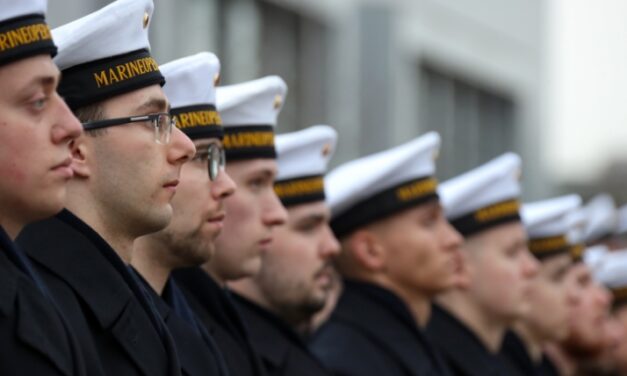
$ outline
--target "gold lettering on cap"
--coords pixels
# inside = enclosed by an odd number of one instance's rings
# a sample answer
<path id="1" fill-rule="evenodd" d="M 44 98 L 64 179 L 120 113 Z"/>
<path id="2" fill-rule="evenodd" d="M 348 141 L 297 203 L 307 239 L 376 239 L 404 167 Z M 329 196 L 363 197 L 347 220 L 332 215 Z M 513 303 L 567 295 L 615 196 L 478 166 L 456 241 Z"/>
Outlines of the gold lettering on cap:
<path id="1" fill-rule="evenodd" d="M 568 246 L 568 241 L 564 235 L 557 236 L 543 238 L 529 240 L 528 245 L 530 251 L 535 254 L 539 254 L 558 250 L 562 249 Z"/>
<path id="2" fill-rule="evenodd" d="M 18 47 L 38 42 L 52 39 L 52 37 L 48 25 L 44 23 L 38 23 L 36 24 L 23 26 L 16 29 L 5 31 L 7 32 L 0 33 L 0 52 L 12 49 Z"/>
<path id="3" fill-rule="evenodd" d="M 313 194 L 318 193 L 322 193 L 324 189 L 323 177 L 315 177 L 304 179 L 294 180 L 287 182 L 281 182 L 275 183 L 274 188 L 275 192 L 279 198 L 283 198 Z"/>
<path id="4" fill-rule="evenodd" d="M 204 111 L 196 111 L 180 113 L 175 116 L 176 120 L 176 126 L 181 129 L 196 127 L 207 126 L 219 126 L 222 124 L 221 119 L 217 111 L 211 111 L 208 110 Z"/>
<path id="5" fill-rule="evenodd" d="M 437 186 L 437 179 L 433 178 L 427 178 L 429 179 L 424 179 L 407 184 L 396 189 L 396 194 L 397 198 L 401 201 L 407 201 L 435 193 Z"/>
<path id="6" fill-rule="evenodd" d="M 160 71 L 157 62 L 151 57 L 144 57 L 135 60 L 113 66 L 95 73 L 94 71 L 93 76 L 94 80 L 98 88 L 106 87 L 118 82 L 122 82 L 144 74 Z"/>
<path id="7" fill-rule="evenodd" d="M 475 219 L 479 222 L 484 222 L 496 220 L 502 218 L 513 215 L 518 214 L 520 206 L 520 202 L 517 200 L 510 200 L 504 202 L 493 205 L 487 207 L 477 211 L 474 215 Z"/>
<path id="8" fill-rule="evenodd" d="M 232 134 L 227 134 L 224 136 L 223 143 L 225 149 L 231 149 L 251 147 L 270 147 L 274 146 L 274 132 L 270 131 L 254 131 L 252 132 L 239 132 Z"/>

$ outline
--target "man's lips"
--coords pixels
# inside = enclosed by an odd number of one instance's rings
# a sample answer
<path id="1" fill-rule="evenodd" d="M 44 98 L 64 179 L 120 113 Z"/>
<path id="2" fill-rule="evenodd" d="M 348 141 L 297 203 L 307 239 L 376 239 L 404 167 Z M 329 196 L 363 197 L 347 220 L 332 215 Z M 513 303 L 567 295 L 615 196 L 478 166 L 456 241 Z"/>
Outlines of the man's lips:
<path id="1" fill-rule="evenodd" d="M 208 222 L 222 222 L 224 221 L 225 215 L 224 213 L 219 213 L 213 216 L 208 219 Z"/>
<path id="2" fill-rule="evenodd" d="M 179 180 L 178 179 L 174 179 L 174 180 L 169 181 L 164 184 L 163 185 L 164 188 L 167 188 L 175 190 L 178 184 L 179 184 Z"/>
<path id="3" fill-rule="evenodd" d="M 51 170 L 59 172 L 63 175 L 68 178 L 71 178 L 73 175 L 73 170 L 71 169 L 72 157 L 68 157 L 61 162 L 51 168 Z"/>

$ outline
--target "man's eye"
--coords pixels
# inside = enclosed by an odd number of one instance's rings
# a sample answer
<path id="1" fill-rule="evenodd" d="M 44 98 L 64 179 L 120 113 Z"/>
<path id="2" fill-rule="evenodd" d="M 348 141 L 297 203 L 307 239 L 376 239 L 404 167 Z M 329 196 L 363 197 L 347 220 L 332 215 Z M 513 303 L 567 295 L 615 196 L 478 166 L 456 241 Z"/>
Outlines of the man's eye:
<path id="1" fill-rule="evenodd" d="M 32 102 L 31 103 L 32 107 L 36 110 L 41 110 L 45 107 L 47 100 L 47 98 L 42 98 L 35 100 Z"/>
<path id="2" fill-rule="evenodd" d="M 193 158 L 194 161 L 199 161 L 203 162 L 207 160 L 208 158 L 208 154 L 206 153 L 197 153 Z"/>

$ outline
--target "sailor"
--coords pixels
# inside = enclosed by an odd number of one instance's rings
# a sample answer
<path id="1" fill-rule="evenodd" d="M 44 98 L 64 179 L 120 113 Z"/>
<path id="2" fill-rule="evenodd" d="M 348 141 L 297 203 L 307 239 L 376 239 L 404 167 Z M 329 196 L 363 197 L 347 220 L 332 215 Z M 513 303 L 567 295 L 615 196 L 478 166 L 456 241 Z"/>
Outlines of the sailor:
<path id="1" fill-rule="evenodd" d="M 274 130 L 287 90 L 285 82 L 277 76 L 269 76 L 260 79 L 218 88 L 216 94 L 217 106 L 224 128 L 223 144 L 228 162 L 225 170 L 237 186 L 237 190 L 224 203 L 225 217 L 221 233 L 216 239 L 216 249 L 211 260 L 200 268 L 189 268 L 174 273 L 177 281 L 209 333 L 213 335 L 225 356 L 231 375 L 265 375 L 261 360 L 250 342 L 249 334 L 227 288 L 227 282 L 255 275 L 260 270 L 262 253 L 267 251 L 272 240 L 273 228 L 284 223 L 287 215 L 273 188 L 277 170 Z"/>
<path id="2" fill-rule="evenodd" d="M 431 315 L 431 300 L 435 295 L 460 283 L 463 267 L 460 252 L 462 238 L 446 220 L 437 195 L 437 182 L 435 178 L 435 161 L 440 145 L 440 138 L 437 133 L 431 132 L 399 146 L 345 163 L 331 171 L 324 182 L 332 212 L 331 226 L 340 241 L 342 250 L 337 259 L 337 267 L 343 278 L 343 290 L 333 313 L 314 335 L 311 342 L 311 349 L 334 374 L 362 376 L 375 375 L 449 375 L 448 370 L 421 331 Z"/>
<path id="3" fill-rule="evenodd" d="M 573 260 L 571 256 L 571 244 L 567 238 L 570 230 L 568 216 L 581 206 L 581 198 L 577 195 L 568 195 L 525 204 L 522 207 L 521 214 L 529 239 L 528 245 L 531 252 L 538 260 L 540 264 L 538 272 L 532 281 L 528 300 L 530 307 L 527 313 L 513 324 L 511 330 L 507 332 L 500 353 L 521 375 L 559 375 L 557 368 L 546 355 L 544 350 L 548 344 L 555 343 L 565 339 L 568 334 L 570 313 L 576 301 L 576 296 L 568 283 L 572 272 Z"/>
<path id="4" fill-rule="evenodd" d="M 164 81 L 157 64 L 150 54 L 148 30 L 153 10 L 152 0 L 118 0 L 91 14 L 52 31 L 60 50 L 54 61 L 64 74 L 58 90 L 83 125 L 85 133 L 72 143 L 71 167 L 75 176 L 69 181 L 66 209 L 53 218 L 27 227 L 17 240 L 32 259 L 77 335 L 81 348 L 85 354 L 89 375 L 180 375 L 180 365 L 173 340 L 146 292 L 129 268 L 134 239 L 164 228 L 172 217 L 171 200 L 176 190 L 182 165 L 194 155 L 195 149 L 191 140 L 175 127 L 168 111 L 169 105 L 161 87 Z"/>
<path id="5" fill-rule="evenodd" d="M 196 147 L 196 154 L 191 160 L 183 165 L 176 194 L 172 200 L 173 217 L 169 225 L 163 230 L 135 239 L 132 265 L 141 275 L 141 279 L 153 297 L 176 343 L 184 375 L 227 375 L 223 355 L 214 340 L 191 309 L 186 299 L 171 276 L 172 269 L 198 266 L 210 260 L 215 250 L 215 240 L 221 229 L 224 218 L 224 200 L 234 193 L 235 185 L 224 170 L 225 164 L 224 150 L 222 145 L 223 131 L 220 118 L 215 106 L 215 83 L 219 77 L 220 65 L 218 58 L 213 53 L 203 52 L 160 65 L 160 69 L 166 80 L 164 91 L 171 105 L 170 112 L 176 120 L 176 126 L 192 139 Z"/>
<path id="6" fill-rule="evenodd" d="M 51 58 L 57 50 L 45 20 L 47 0 L 27 0 L 21 1 L 1 0 L 0 5 L 0 132 L 0 239 L 0 339 L 4 350 L 0 352 L 0 375 L 86 375 L 79 349 L 67 321 L 56 307 L 44 283 L 22 251 L 12 242 L 25 225 L 56 214 L 64 207 L 67 193 L 66 185 L 73 174 L 68 165 L 71 155 L 69 144 L 82 134 L 80 124 L 56 91 L 60 75 Z"/>
<path id="7" fill-rule="evenodd" d="M 252 277 L 234 281 L 230 285 L 237 294 L 234 295 L 250 332 L 252 343 L 262 358 L 269 375 L 279 376 L 296 375 L 330 375 L 318 360 L 310 353 L 304 340 L 313 315 L 325 306 L 333 283 L 332 258 L 339 253 L 339 244 L 329 226 L 330 211 L 325 201 L 323 177 L 328 163 L 335 149 L 337 134 L 330 126 L 318 125 L 298 131 L 277 136 L 276 141 L 278 173 L 274 188 L 283 205 L 287 208 L 288 216 L 286 224 L 273 229 L 273 239 L 269 248 L 262 256 L 261 270 Z"/>
<path id="8" fill-rule="evenodd" d="M 514 374 L 498 355 L 506 328 L 529 310 L 528 297 L 530 290 L 530 281 L 538 271 L 538 263 L 528 250 L 525 230 L 520 218 L 520 186 L 519 182 L 521 163 L 519 156 L 513 153 L 506 153 L 483 165 L 443 183 L 439 191 L 448 218 L 456 229 L 464 236 L 465 271 L 469 280 L 468 285 L 445 292 L 437 298 L 438 303 L 427 327 L 427 335 L 437 346 L 456 375 L 481 376 L 499 375 L 508 376 Z"/>

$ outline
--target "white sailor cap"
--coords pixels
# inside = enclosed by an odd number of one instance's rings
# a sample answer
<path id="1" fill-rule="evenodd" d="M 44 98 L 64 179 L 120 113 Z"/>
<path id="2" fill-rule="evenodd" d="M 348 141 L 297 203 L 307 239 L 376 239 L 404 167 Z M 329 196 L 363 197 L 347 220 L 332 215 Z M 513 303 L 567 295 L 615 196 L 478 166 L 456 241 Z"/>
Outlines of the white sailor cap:
<path id="1" fill-rule="evenodd" d="M 276 144 L 278 171 L 277 177 L 274 185 L 274 189 L 284 206 L 288 206 L 317 201 L 325 201 L 323 178 L 329 161 L 334 153 L 337 140 L 337 132 L 331 127 L 327 125 L 316 125 L 299 131 L 277 135 Z"/>
<path id="2" fill-rule="evenodd" d="M 521 209 L 521 217 L 526 228 L 529 239 L 529 248 L 532 254 L 540 259 L 563 253 L 570 253 L 572 245 L 568 240 L 568 234 L 570 230 L 570 223 L 567 216 L 581 206 L 582 200 L 580 196 L 575 194 L 568 195 L 524 204 Z"/>
<path id="3" fill-rule="evenodd" d="M 583 255 L 583 261 L 590 269 L 594 275 L 602 268 L 605 255 L 610 252 L 608 246 L 601 244 L 596 245 L 585 248 Z"/>
<path id="4" fill-rule="evenodd" d="M 616 214 L 617 218 L 616 223 L 616 227 L 614 231 L 615 236 L 616 235 L 621 235 L 627 233 L 627 205 L 623 205 L 616 210 Z"/>
<path id="5" fill-rule="evenodd" d="M 287 93 L 287 86 L 283 79 L 277 76 L 267 76 L 262 78 L 237 84 L 217 88 L 216 97 L 218 110 L 222 119 L 225 134 L 224 143 L 227 159 L 232 160 L 264 158 L 276 158 L 276 152 L 274 142 L 274 130 Z"/>
<path id="6" fill-rule="evenodd" d="M 50 30 L 45 20 L 45 14 L 47 7 L 47 0 L 0 0 L 0 66 L 21 59 L 22 59 L 42 54 L 55 55 L 57 50 L 52 38 Z"/>
<path id="7" fill-rule="evenodd" d="M 58 91 L 64 97 L 70 108 L 75 109 L 154 84 L 163 85 L 164 81 L 157 64 L 150 54 L 150 45 L 148 39 L 148 30 L 154 6 L 152 0 L 118 0 L 97 11 L 63 26 L 55 28 L 52 32 L 59 49 L 55 62 L 63 73 Z"/>
<path id="8" fill-rule="evenodd" d="M 602 255 L 597 269 L 594 273 L 594 278 L 598 281 L 603 284 L 611 290 L 614 299 L 613 300 L 614 305 L 627 303 L 627 250 L 615 250 L 617 251 L 607 252 Z"/>
<path id="9" fill-rule="evenodd" d="M 583 261 L 583 255 L 585 251 L 586 247 L 584 239 L 584 233 L 587 222 L 587 217 L 583 207 L 579 207 L 567 215 L 566 220 L 569 230 L 567 234 L 567 239 L 572 246 L 571 251 L 571 256 L 575 262 Z"/>
<path id="10" fill-rule="evenodd" d="M 220 118 L 216 110 L 215 101 L 216 94 L 215 85 L 218 80 L 220 69 L 220 62 L 215 54 L 207 52 L 202 52 L 197 54 L 175 60 L 166 64 L 161 65 L 160 70 L 167 81 L 163 89 L 171 105 L 170 113 L 176 118 L 176 126 L 192 139 L 205 138 L 223 138 L 223 129 Z"/>
<path id="11" fill-rule="evenodd" d="M 616 227 L 617 219 L 616 206 L 614 200 L 609 194 L 601 193 L 590 199 L 584 208 L 587 219 L 587 223 L 584 232 L 584 236 L 586 244 L 591 244 L 613 233 Z"/>
<path id="12" fill-rule="evenodd" d="M 519 198 L 521 191 L 519 180 L 521 173 L 521 159 L 516 153 L 506 153 L 477 168 L 449 180 L 440 185 L 439 192 L 447 217 L 453 226 L 464 236 L 468 236 L 494 226 L 511 221 L 520 220 L 519 210 L 520 206 Z"/>
<path id="13" fill-rule="evenodd" d="M 410 207 L 420 204 L 437 197 L 437 181 L 434 177 L 435 169 L 435 161 L 440 145 L 440 136 L 433 131 L 411 141 L 391 149 L 348 162 L 332 170 L 325 179 L 327 198 L 333 214 L 331 225 L 337 237 L 345 235 L 363 226 Z"/>

